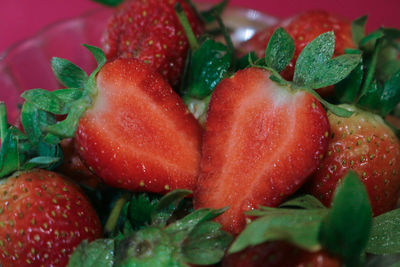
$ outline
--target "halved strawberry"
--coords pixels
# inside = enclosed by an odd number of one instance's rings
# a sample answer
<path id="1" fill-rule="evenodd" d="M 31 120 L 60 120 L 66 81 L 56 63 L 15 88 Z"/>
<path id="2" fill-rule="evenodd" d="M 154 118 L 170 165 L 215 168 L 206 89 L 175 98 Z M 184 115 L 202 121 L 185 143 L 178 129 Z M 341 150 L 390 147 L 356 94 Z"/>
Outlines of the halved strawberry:
<path id="1" fill-rule="evenodd" d="M 63 177 L 56 173 L 44 170 L 36 169 L 25 172 L 19 172 L 4 180 L 0 184 L 0 265 L 4 267 L 15 266 L 66 266 L 70 255 L 76 246 L 84 240 L 91 241 L 101 236 L 101 227 L 99 219 L 89 202 L 78 187 Z"/>
<path id="2" fill-rule="evenodd" d="M 329 128 L 328 122 L 325 112 L 319 102 L 310 94 L 303 91 L 295 91 L 277 84 L 269 79 L 271 72 L 256 68 L 250 68 L 238 72 L 231 78 L 223 80 L 217 87 L 212 96 L 207 116 L 200 175 L 197 188 L 194 194 L 195 208 L 203 207 L 220 208 L 229 206 L 228 210 L 217 219 L 223 226 L 225 230 L 234 233 L 240 232 L 246 224 L 243 212 L 256 208 L 260 205 L 275 206 L 298 189 L 319 164 L 322 156 L 325 152 L 327 147 Z"/>
<path id="3" fill-rule="evenodd" d="M 201 171 L 194 197 L 195 208 L 208 207 L 215 208 L 230 207 L 227 211 L 216 220 L 221 223 L 225 230 L 237 234 L 243 229 L 246 223 L 245 212 L 255 208 L 259 205 L 274 206 L 278 205 L 287 197 L 295 192 L 318 166 L 327 148 L 329 132 L 329 123 L 325 112 L 317 98 L 334 111 L 348 116 L 349 112 L 337 108 L 322 100 L 311 88 L 315 89 L 334 84 L 347 76 L 360 60 L 358 55 L 339 56 L 333 59 L 334 33 L 330 32 L 320 35 L 307 46 L 299 57 L 293 82 L 286 81 L 278 73 L 290 62 L 294 51 L 294 42 L 288 33 L 281 28 L 276 30 L 268 46 L 264 65 L 258 65 L 239 71 L 233 76 L 222 81 L 217 87 L 212 95 L 208 111 L 202 151 Z"/>
<path id="4" fill-rule="evenodd" d="M 200 148 L 202 129 L 195 119 L 188 111 L 184 103 L 165 81 L 145 64 L 138 60 L 134 59 L 125 60 L 119 59 L 105 65 L 99 73 L 96 79 L 98 94 L 94 100 L 92 106 L 80 120 L 76 136 L 76 140 L 80 156 L 88 166 L 109 185 L 132 190 L 142 190 L 154 192 L 162 192 L 179 188 L 194 189 L 199 169 L 200 155 Z"/>
<path id="5" fill-rule="evenodd" d="M 184 67 L 186 55 L 189 48 L 188 41 L 174 9 L 175 3 L 180 3 L 183 8 L 196 35 L 202 34 L 204 30 L 203 24 L 194 11 L 186 1 L 180 0 L 130 0 L 120 5 L 109 22 L 103 38 L 104 48 L 107 58 L 111 60 L 117 58 L 136 58 L 141 60 L 153 68 L 158 72 L 173 86 L 177 86 L 180 80 Z"/>
<path id="6" fill-rule="evenodd" d="M 202 128 L 190 113 L 181 99 L 161 76 L 146 64 L 137 59 L 119 59 L 107 63 L 103 52 L 98 48 L 87 46 L 99 62 L 99 67 L 88 77 L 81 69 L 64 59 L 53 59 L 53 68 L 59 80 L 67 86 L 71 79 L 71 69 L 75 70 L 75 77 L 83 89 L 65 89 L 51 92 L 40 90 L 25 91 L 23 97 L 31 104 L 39 97 L 58 102 L 68 115 L 65 120 L 46 127 L 51 139 L 74 137 L 79 155 L 88 167 L 109 185 L 136 191 L 165 192 L 179 188 L 194 189 L 199 170 Z M 38 108 L 51 112 L 59 112 L 52 106 L 47 106 L 44 100 L 36 104 Z M 70 93 L 67 98 L 59 97 L 66 91 Z M 31 96 L 40 94 L 35 98 Z"/>

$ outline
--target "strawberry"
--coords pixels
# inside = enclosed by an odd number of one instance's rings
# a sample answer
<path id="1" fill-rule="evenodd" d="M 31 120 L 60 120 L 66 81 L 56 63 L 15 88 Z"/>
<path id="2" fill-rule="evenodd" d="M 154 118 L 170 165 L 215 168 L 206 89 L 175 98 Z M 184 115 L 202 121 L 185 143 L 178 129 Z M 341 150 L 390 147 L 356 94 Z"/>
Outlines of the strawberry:
<path id="1" fill-rule="evenodd" d="M 327 148 L 329 132 L 329 123 L 325 112 L 317 98 L 323 101 L 311 88 L 315 89 L 332 84 L 343 79 L 358 63 L 360 59 L 357 55 L 347 55 L 330 60 L 333 53 L 334 37 L 333 32 L 322 34 L 307 46 L 299 57 L 293 82 L 286 81 L 278 74 L 291 60 L 294 48 L 293 38 L 281 28 L 275 32 L 268 45 L 265 65 L 258 65 L 239 71 L 234 76 L 220 82 L 211 97 L 208 111 L 202 151 L 201 170 L 194 196 L 194 208 L 208 207 L 213 208 L 229 207 L 229 210 L 216 219 L 227 231 L 236 234 L 242 230 L 247 222 L 244 212 L 257 208 L 258 205 L 277 206 L 287 197 L 294 193 L 306 180 L 309 175 L 319 166 L 321 159 Z M 324 102 L 332 110 L 334 106 Z M 325 69 L 330 69 L 329 74 Z"/>
<path id="2" fill-rule="evenodd" d="M 97 188 L 99 185 L 100 179 L 87 168 L 83 163 L 79 156 L 75 143 L 73 139 L 66 139 L 61 141 L 60 145 L 63 152 L 63 161 L 61 166 L 56 170 L 79 183 L 87 185 L 93 188 Z"/>
<path id="3" fill-rule="evenodd" d="M 174 87 L 178 85 L 184 68 L 186 55 L 189 48 L 189 44 L 182 27 L 175 13 L 174 7 L 176 3 L 180 3 L 183 8 L 196 35 L 202 34 L 204 30 L 203 24 L 194 11 L 185 0 L 130 0 L 120 5 L 109 22 L 103 38 L 103 46 L 108 59 L 123 58 L 138 58 L 150 66 L 158 72 Z"/>
<path id="4" fill-rule="evenodd" d="M 275 206 L 298 189 L 319 164 L 320 158 L 326 151 L 329 127 L 325 112 L 319 102 L 311 94 L 301 91 L 294 92 L 287 88 L 279 85 L 269 79 L 270 72 L 256 68 L 248 68 L 235 74 L 232 78 L 223 80 L 217 87 L 212 96 L 207 117 L 200 176 L 194 198 L 196 208 L 204 207 L 221 208 L 229 205 L 228 211 L 216 219 L 223 225 L 224 229 L 234 233 L 240 232 L 245 225 L 245 217 L 242 212 L 253 209 L 260 205 Z"/>
<path id="5" fill-rule="evenodd" d="M 202 128 L 195 119 L 188 111 L 184 103 L 163 78 L 146 64 L 137 59 L 118 59 L 107 64 L 103 53 L 99 48 L 87 46 L 101 62 L 98 68 L 84 83 L 81 97 L 65 105 L 72 107 L 70 112 L 65 120 L 52 125 L 46 128 L 51 134 L 62 138 L 75 136 L 75 141 L 80 157 L 89 169 L 111 186 L 137 191 L 166 192 L 172 189 L 180 188 L 193 189 L 196 182 L 199 169 Z M 38 91 L 32 90 L 24 93 L 24 98 L 31 102 L 30 96 Z M 45 91 L 43 97 L 54 97 L 59 91 L 50 92 Z M 60 59 L 53 59 L 69 65 L 68 61 Z M 38 106 L 50 112 L 50 106 Z M 80 70 L 79 78 L 87 75 Z"/>
<path id="6" fill-rule="evenodd" d="M 327 206 L 330 205 L 334 190 L 338 182 L 348 170 L 352 169 L 360 176 L 367 189 L 370 199 L 374 215 L 378 215 L 394 208 L 400 193 L 400 142 L 392 131 L 384 122 L 380 116 L 366 111 L 357 110 L 355 114 L 349 118 L 342 118 L 328 112 L 328 116 L 331 129 L 331 137 L 329 144 L 328 152 L 325 157 L 321 166 L 314 175 L 308 187 L 311 193 Z"/>
<path id="7" fill-rule="evenodd" d="M 291 35 L 295 42 L 295 52 L 291 62 L 281 74 L 284 77 L 289 80 L 293 80 L 294 69 L 298 57 L 304 47 L 320 34 L 329 31 L 334 31 L 336 43 L 334 53 L 334 57 L 343 54 L 345 48 L 354 48 L 355 46 L 352 38 L 351 25 L 350 21 L 335 14 L 320 10 L 314 10 L 305 12 L 284 20 L 259 32 L 248 41 L 241 45 L 239 49 L 239 54 L 243 55 L 254 50 L 258 57 L 263 57 L 265 54 L 265 48 L 273 33 L 277 28 L 282 27 Z M 326 90 L 332 93 L 333 86 Z"/>
<path id="8" fill-rule="evenodd" d="M 227 255 L 223 260 L 222 267 L 240 267 L 244 266 L 249 267 L 261 267 L 265 266 L 272 267 L 276 266 L 278 267 L 282 266 L 303 267 L 309 266 L 312 267 L 337 267 L 341 266 L 338 259 L 330 255 L 326 251 L 310 252 L 306 251 L 284 242 L 268 242 L 252 247 L 246 249 L 246 250 L 233 254 Z"/>
<path id="9" fill-rule="evenodd" d="M 34 169 L 26 172 L 18 172 L 5 180 L 0 185 L 0 240 L 0 265 L 4 267 L 13 266 L 66 266 L 70 255 L 76 246 L 84 240 L 93 240 L 101 236 L 101 227 L 98 217 L 88 201 L 77 186 L 56 173 L 38 169 Z"/>
<path id="10" fill-rule="evenodd" d="M 394 132 L 383 119 L 388 116 L 400 102 L 400 68 L 385 68 L 399 62 L 397 59 L 392 60 L 392 55 L 383 56 L 387 51 L 392 49 L 397 37 L 390 33 L 397 30 L 382 28 L 365 37 L 365 30 L 366 16 L 355 21 L 354 25 L 356 29 L 355 34 L 358 38 L 359 42 L 358 46 L 362 49 L 363 60 L 345 80 L 335 86 L 336 97 L 339 103 L 345 103 L 344 107 L 355 112 L 350 118 L 341 118 L 332 114 L 328 115 L 332 133 L 329 143 L 328 154 L 308 185 L 308 190 L 322 201 L 325 205 L 329 206 L 332 198 L 332 193 L 335 189 L 338 182 L 347 171 L 352 169 L 360 176 L 367 189 L 371 203 L 374 216 L 388 211 L 394 208 L 400 192 L 400 143 Z"/>

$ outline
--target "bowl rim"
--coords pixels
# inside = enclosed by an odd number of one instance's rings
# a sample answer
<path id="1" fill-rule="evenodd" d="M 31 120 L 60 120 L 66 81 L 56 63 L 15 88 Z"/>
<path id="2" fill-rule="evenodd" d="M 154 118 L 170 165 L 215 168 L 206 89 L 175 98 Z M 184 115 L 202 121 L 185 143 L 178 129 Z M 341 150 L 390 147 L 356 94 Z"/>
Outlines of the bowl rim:
<path id="1" fill-rule="evenodd" d="M 65 23 L 86 18 L 103 11 L 108 10 L 112 11 L 113 8 L 101 6 L 86 11 L 79 15 L 60 19 L 50 23 L 43 27 L 35 33 L 29 36 L 23 38 L 13 43 L 0 53 L 0 65 L 6 57 L 19 47 L 32 40 L 33 39 L 39 38 L 44 34 L 54 28 Z M 271 24 L 271 21 L 277 21 L 277 17 L 270 15 L 258 10 L 234 5 L 231 5 L 226 8 L 234 11 L 239 11 L 251 13 L 259 19 L 256 20 L 264 21 L 269 24 Z M 203 7 L 211 6 L 213 3 L 205 2 L 201 2 L 196 5 L 203 5 Z"/>

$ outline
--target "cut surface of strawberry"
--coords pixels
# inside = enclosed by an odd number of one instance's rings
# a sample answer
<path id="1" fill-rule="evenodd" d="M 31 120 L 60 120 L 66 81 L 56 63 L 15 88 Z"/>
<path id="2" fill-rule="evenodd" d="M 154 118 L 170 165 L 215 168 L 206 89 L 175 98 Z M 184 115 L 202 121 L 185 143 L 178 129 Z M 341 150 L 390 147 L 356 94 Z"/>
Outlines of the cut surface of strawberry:
<path id="1" fill-rule="evenodd" d="M 138 58 L 156 70 L 174 87 L 178 84 L 184 68 L 186 55 L 189 47 L 188 41 L 185 35 L 182 27 L 175 13 L 174 7 L 176 3 L 180 3 L 184 10 L 196 35 L 200 35 L 204 30 L 202 22 L 196 15 L 194 11 L 185 1 L 179 0 L 142 0 L 138 1 L 134 0 L 130 0 L 121 5 L 110 20 L 103 38 L 104 48 L 108 59 L 123 58 Z"/>
<path id="2" fill-rule="evenodd" d="M 280 86 L 268 78 L 271 72 L 256 68 L 250 68 L 238 72 L 232 77 L 224 80 L 218 85 L 212 96 L 208 112 L 202 152 L 201 171 L 194 197 L 195 208 L 209 207 L 214 208 L 230 207 L 227 211 L 216 220 L 223 225 L 224 229 L 232 233 L 239 233 L 244 227 L 246 223 L 244 212 L 255 208 L 259 205 L 276 206 L 285 198 L 293 193 L 304 183 L 306 178 L 315 170 L 327 148 L 329 126 L 326 114 L 319 102 L 311 95 L 303 91 L 291 91 L 287 88 Z"/>
<path id="3" fill-rule="evenodd" d="M 44 170 L 35 169 L 30 171 L 17 173 L 0 183 L 0 224 L 0 265 L 4 267 L 15 266 L 66 266 L 70 255 L 76 246 L 84 240 L 91 241 L 101 236 L 101 227 L 100 222 L 93 208 L 77 186 L 56 173 Z"/>
<path id="4" fill-rule="evenodd" d="M 96 79 L 98 92 L 93 105 L 80 120 L 77 132 L 76 140 L 80 155 L 88 166 L 109 185 L 135 190 L 157 192 L 163 192 L 178 188 L 193 189 L 195 185 L 199 169 L 202 128 L 188 111 L 184 103 L 165 81 L 147 65 L 136 59 L 118 59 L 111 63 L 106 64 L 99 73 Z"/>

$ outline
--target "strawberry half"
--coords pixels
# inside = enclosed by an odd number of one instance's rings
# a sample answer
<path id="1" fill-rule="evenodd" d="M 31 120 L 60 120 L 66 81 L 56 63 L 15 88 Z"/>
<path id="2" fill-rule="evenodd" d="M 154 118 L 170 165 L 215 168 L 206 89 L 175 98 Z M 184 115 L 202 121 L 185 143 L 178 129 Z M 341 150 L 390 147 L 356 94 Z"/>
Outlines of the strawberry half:
<path id="1" fill-rule="evenodd" d="M 0 240 L 0 265 L 4 267 L 15 266 L 66 266 L 70 255 L 76 246 L 84 240 L 91 241 L 101 236 L 101 227 L 100 222 L 94 210 L 86 198 L 78 187 L 56 173 L 44 170 L 36 169 L 25 172 L 18 172 L 0 183 Z"/>
<path id="2" fill-rule="evenodd" d="M 213 208 L 230 207 L 227 211 L 217 219 L 227 231 L 236 234 L 242 230 L 247 222 L 244 212 L 255 209 L 259 205 L 276 206 L 300 187 L 318 166 L 327 148 L 329 132 L 329 124 L 325 112 L 317 98 L 321 99 L 311 88 L 315 89 L 340 81 L 359 63 L 359 56 L 344 56 L 331 60 L 333 52 L 334 40 L 333 32 L 329 32 L 318 37 L 305 48 L 299 58 L 293 83 L 283 79 L 278 72 L 286 67 L 291 60 L 294 48 L 293 39 L 281 28 L 274 33 L 268 46 L 264 65 L 260 65 L 239 71 L 233 76 L 222 81 L 212 94 L 208 111 L 202 151 L 201 171 L 194 197 L 194 204 L 196 208 L 208 207 Z M 325 68 L 338 70 L 327 75 Z"/>
<path id="3" fill-rule="evenodd" d="M 184 68 L 186 56 L 189 46 L 188 42 L 174 9 L 175 3 L 180 3 L 183 8 L 196 35 L 202 34 L 204 30 L 203 24 L 194 11 L 185 0 L 130 0 L 120 5 L 109 22 L 103 38 L 103 46 L 108 59 L 125 58 L 136 58 L 141 60 L 150 66 L 158 72 L 174 87 L 178 85 Z"/>
<path id="4" fill-rule="evenodd" d="M 217 219 L 223 226 L 225 230 L 234 233 L 240 232 L 246 224 L 243 212 L 256 208 L 260 205 L 275 206 L 298 189 L 319 164 L 321 156 L 325 153 L 327 146 L 329 127 L 325 112 L 319 102 L 310 94 L 303 91 L 293 91 L 277 84 L 269 79 L 271 72 L 253 67 L 238 72 L 231 78 L 222 81 L 215 90 L 211 99 L 207 118 L 200 175 L 197 188 L 194 194 L 195 208 L 205 207 L 218 208 L 229 206 L 228 210 Z"/>
<path id="5" fill-rule="evenodd" d="M 75 136 L 75 140 L 79 155 L 86 165 L 109 185 L 130 190 L 156 192 L 160 193 L 179 188 L 194 189 L 199 170 L 202 128 L 188 110 L 183 102 L 163 78 L 146 64 L 137 59 L 119 59 L 107 63 L 103 52 L 98 48 L 87 46 L 99 61 L 99 67 L 88 77 L 81 69 L 64 59 L 53 59 L 53 68 L 57 76 L 67 87 L 71 79 L 68 69 L 72 68 L 76 70 L 75 76 L 80 82 L 82 89 L 65 89 L 53 92 L 33 90 L 24 93 L 23 97 L 29 102 L 33 100 L 32 96 L 36 93 L 47 99 L 58 99 L 68 115 L 65 120 L 51 125 L 46 128 L 50 136 L 56 139 Z M 77 97 L 71 101 L 71 97 L 62 99 L 56 96 L 65 90 L 75 92 Z M 51 112 L 55 110 L 50 106 L 38 104 L 38 108 Z"/>

